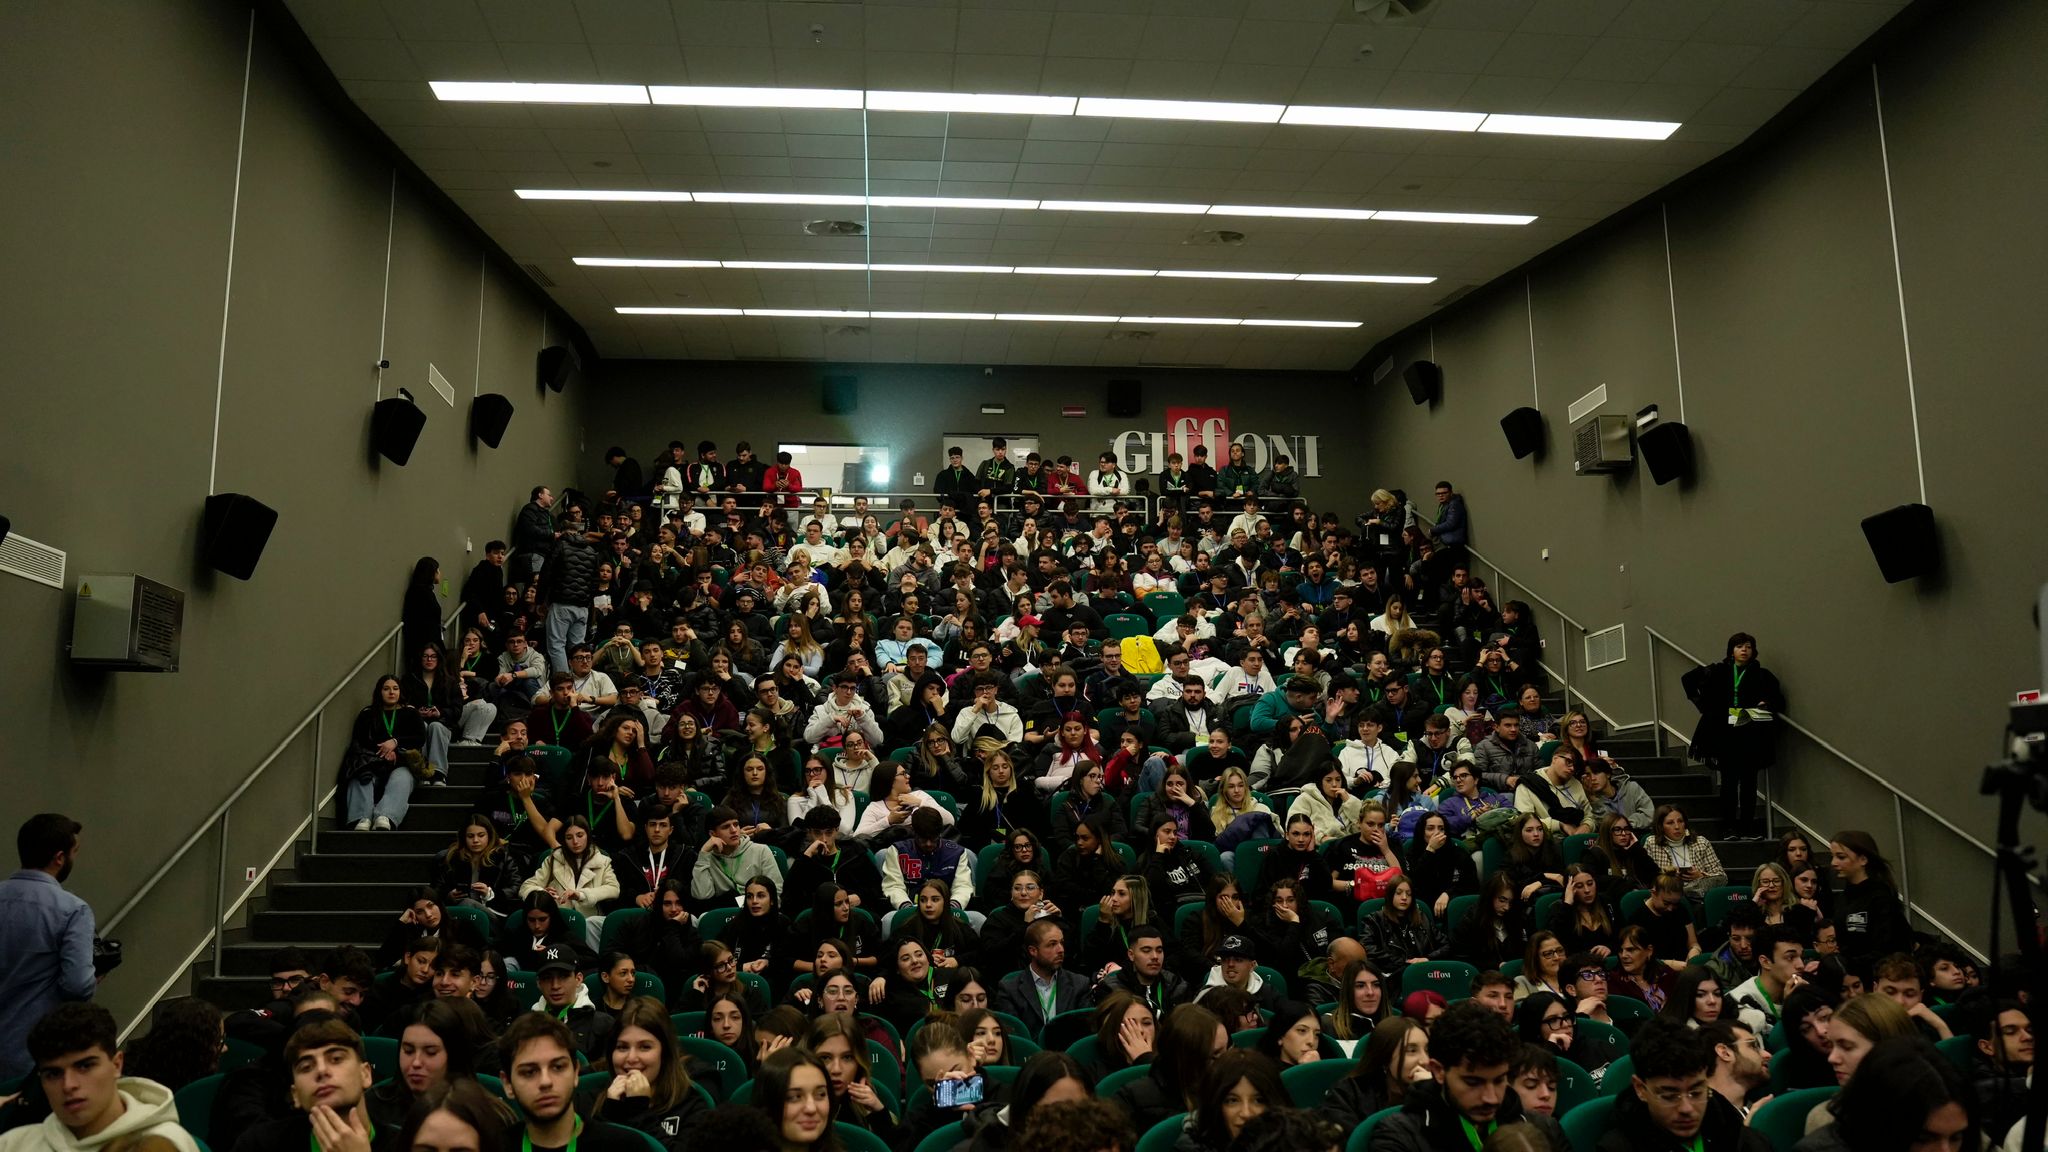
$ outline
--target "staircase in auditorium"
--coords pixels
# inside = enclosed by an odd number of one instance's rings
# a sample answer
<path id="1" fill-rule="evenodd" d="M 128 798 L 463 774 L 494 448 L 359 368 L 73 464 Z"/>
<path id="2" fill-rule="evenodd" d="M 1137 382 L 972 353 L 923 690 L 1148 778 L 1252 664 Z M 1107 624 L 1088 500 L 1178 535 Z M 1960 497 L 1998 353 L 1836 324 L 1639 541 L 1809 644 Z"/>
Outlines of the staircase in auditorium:
<path id="1" fill-rule="evenodd" d="M 394 831 L 352 831 L 331 816 L 323 816 L 317 853 L 302 840 L 289 865 L 271 872 L 265 894 L 251 900 L 246 927 L 229 930 L 222 952 L 222 976 L 214 977 L 205 961 L 193 968 L 194 991 L 227 1008 L 255 1006 L 268 999 L 268 955 L 282 945 L 295 945 L 310 954 L 343 942 L 374 952 L 406 904 L 412 888 L 434 881 L 432 856 L 446 849 L 483 793 L 482 781 L 489 748 L 454 748 L 449 786 L 417 789 L 404 827 Z M 1728 819 L 1706 769 L 1672 755 L 1656 756 L 1648 735 L 1631 734 L 1600 743 L 1657 801 L 1681 804 L 1694 830 L 1712 839 L 1732 883 L 1747 883 L 1752 868 L 1770 857 L 1774 845 L 1767 841 L 1722 842 Z M 1563 712 L 1562 697 L 1546 696 L 1546 707 L 1554 716 Z"/>

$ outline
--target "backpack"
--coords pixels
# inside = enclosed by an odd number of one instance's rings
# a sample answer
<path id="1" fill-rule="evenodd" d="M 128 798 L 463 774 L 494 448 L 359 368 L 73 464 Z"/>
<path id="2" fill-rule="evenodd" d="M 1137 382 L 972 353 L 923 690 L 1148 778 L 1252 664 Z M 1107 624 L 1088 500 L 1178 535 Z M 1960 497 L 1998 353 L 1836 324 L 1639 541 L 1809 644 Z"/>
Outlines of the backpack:
<path id="1" fill-rule="evenodd" d="M 1156 674 L 1165 671 L 1165 665 L 1154 639 L 1149 636 L 1131 636 L 1121 640 L 1122 662 L 1125 670 L 1134 675 Z"/>
<path id="2" fill-rule="evenodd" d="M 1473 821 L 1474 834 L 1472 838 L 1475 844 L 1483 841 L 1485 837 L 1491 836 L 1499 839 L 1504 846 L 1512 845 L 1514 835 L 1507 829 L 1510 823 L 1522 814 L 1512 807 L 1500 807 L 1483 812 Z"/>

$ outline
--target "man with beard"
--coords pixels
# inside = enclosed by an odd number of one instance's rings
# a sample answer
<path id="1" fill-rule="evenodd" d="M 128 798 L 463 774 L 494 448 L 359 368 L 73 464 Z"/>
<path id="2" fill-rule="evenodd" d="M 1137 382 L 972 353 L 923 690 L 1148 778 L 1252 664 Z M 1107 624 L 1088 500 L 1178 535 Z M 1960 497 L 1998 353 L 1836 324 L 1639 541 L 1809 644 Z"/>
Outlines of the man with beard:
<path id="1" fill-rule="evenodd" d="M 78 850 L 81 824 L 61 814 L 43 813 L 30 817 L 17 831 L 20 870 L 0 884 L 0 985 L 9 991 L 0 1008 L 0 1080 L 12 1080 L 28 1073 L 32 1064 L 25 1041 L 32 1027 L 60 1003 L 92 999 L 98 985 L 93 960 L 94 916 L 85 901 L 64 889 Z"/>

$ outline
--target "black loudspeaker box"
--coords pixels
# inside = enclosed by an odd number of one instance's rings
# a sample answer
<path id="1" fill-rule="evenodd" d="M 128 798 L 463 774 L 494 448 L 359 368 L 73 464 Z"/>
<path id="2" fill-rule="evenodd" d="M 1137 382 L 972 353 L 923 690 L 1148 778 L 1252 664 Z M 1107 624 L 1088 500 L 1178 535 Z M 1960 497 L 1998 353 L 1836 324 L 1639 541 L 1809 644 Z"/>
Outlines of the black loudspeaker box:
<path id="1" fill-rule="evenodd" d="M 426 421 L 425 413 L 411 400 L 402 397 L 379 400 L 374 407 L 371 427 L 373 446 L 378 453 L 395 465 L 406 466 Z"/>
<path id="2" fill-rule="evenodd" d="M 1140 416 L 1142 408 L 1142 384 L 1138 379 L 1113 379 L 1107 382 L 1106 412 L 1110 417 L 1127 418 Z"/>
<path id="3" fill-rule="evenodd" d="M 502 394 L 479 394 L 473 401 L 471 430 L 473 437 L 493 449 L 498 448 L 514 411 L 513 403 Z"/>
<path id="4" fill-rule="evenodd" d="M 207 565 L 240 580 L 250 579 L 278 519 L 278 512 L 252 497 L 234 493 L 223 493 L 207 497 L 203 514 L 201 556 Z"/>
<path id="5" fill-rule="evenodd" d="M 858 402 L 857 377 L 849 375 L 822 376 L 822 408 L 826 415 L 849 415 L 856 411 Z"/>
<path id="6" fill-rule="evenodd" d="M 539 352 L 537 360 L 538 384 L 560 394 L 566 387 L 580 380 L 581 365 L 580 358 L 571 346 L 550 346 Z"/>
<path id="7" fill-rule="evenodd" d="M 1541 414 L 1537 408 L 1524 406 L 1516 408 L 1502 418 L 1500 422 L 1514 458 L 1519 460 L 1529 456 L 1541 449 L 1544 429 Z"/>
<path id="8" fill-rule="evenodd" d="M 11 530 L 11 520 L 4 515 L 0 515 L 0 542 L 4 542 Z"/>
<path id="9" fill-rule="evenodd" d="M 1904 504 L 1864 519 L 1861 526 L 1886 582 L 1895 583 L 1933 573 L 1939 565 L 1939 544 L 1934 515 L 1929 505 Z"/>
<path id="10" fill-rule="evenodd" d="M 1414 403 L 1421 405 L 1429 403 L 1438 398 L 1442 382 L 1442 374 L 1439 365 L 1429 361 L 1414 361 L 1403 370 L 1403 377 Z"/>
<path id="11" fill-rule="evenodd" d="M 1694 452 L 1689 430 L 1684 423 L 1660 422 L 1639 434 L 1637 440 L 1640 455 L 1656 484 L 1662 485 L 1674 480 L 1690 479 L 1694 465 Z"/>

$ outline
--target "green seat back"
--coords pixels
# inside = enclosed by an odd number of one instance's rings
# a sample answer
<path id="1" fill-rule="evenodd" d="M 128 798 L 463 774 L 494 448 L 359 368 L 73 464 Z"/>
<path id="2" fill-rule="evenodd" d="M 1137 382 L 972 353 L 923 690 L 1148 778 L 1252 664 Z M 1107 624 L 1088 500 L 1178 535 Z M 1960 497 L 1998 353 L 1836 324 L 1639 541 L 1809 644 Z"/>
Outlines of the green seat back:
<path id="1" fill-rule="evenodd" d="M 1630 1088 L 1633 1072 L 1632 1056 L 1624 1056 L 1609 1065 L 1601 1081 L 1600 1094 L 1606 1096 L 1616 1096 Z"/>
<path id="2" fill-rule="evenodd" d="M 1514 958 L 1502 962 L 1499 970 L 1511 979 L 1521 976 L 1526 961 L 1520 958 Z"/>
<path id="3" fill-rule="evenodd" d="M 1148 1075 L 1150 1071 L 1150 1065 L 1134 1065 L 1110 1073 L 1097 1083 L 1094 1094 L 1099 1098 L 1106 1099 L 1113 1097 L 1118 1090 L 1126 1084 Z"/>
<path id="4" fill-rule="evenodd" d="M 1537 897 L 1532 909 L 1532 923 L 1538 930 L 1547 927 L 1549 916 L 1562 898 L 1561 893 L 1545 893 Z"/>
<path id="5" fill-rule="evenodd" d="M 889 1144 L 880 1137 L 864 1128 L 842 1122 L 834 1122 L 833 1130 L 845 1152 L 893 1152 Z"/>
<path id="6" fill-rule="evenodd" d="M 636 975 L 633 996 L 651 996 L 665 1005 L 668 1000 L 665 986 L 658 975 L 650 971 L 638 971 Z M 604 990 L 600 974 L 593 973 L 585 978 L 585 984 L 593 1000 L 601 1003 Z"/>
<path id="7" fill-rule="evenodd" d="M 394 1038 L 369 1036 L 363 1038 L 364 1049 L 374 1071 L 374 1078 L 378 1080 L 393 1078 L 399 1073 L 399 1041 Z"/>
<path id="8" fill-rule="evenodd" d="M 1779 1093 L 1752 1114 L 1748 1126 L 1769 1142 L 1774 1152 L 1790 1152 L 1804 1137 L 1807 1118 L 1812 1109 L 1832 1098 L 1839 1090 L 1839 1086 L 1826 1086 Z"/>
<path id="9" fill-rule="evenodd" d="M 1580 863 L 1588 846 L 1597 839 L 1597 833 L 1582 833 L 1566 837 L 1560 844 L 1560 856 L 1567 865 Z"/>
<path id="10" fill-rule="evenodd" d="M 697 1078 L 703 1081 L 716 1099 L 723 1101 L 747 1078 L 746 1066 L 739 1054 L 724 1044 L 707 1038 L 692 1036 L 682 1036 L 676 1041 L 684 1055 L 695 1059 L 696 1069 L 704 1073 Z"/>
<path id="11" fill-rule="evenodd" d="M 719 906 L 706 911 L 699 916 L 696 925 L 701 938 L 706 941 L 718 939 L 724 930 L 726 925 L 738 915 L 740 910 L 737 906 Z"/>
<path id="12" fill-rule="evenodd" d="M 1258 891 L 1258 880 L 1266 849 L 1283 844 L 1282 840 L 1275 838 L 1247 839 L 1238 845 L 1233 854 L 1233 872 L 1240 888 L 1249 902 Z"/>
<path id="13" fill-rule="evenodd" d="M 1710 926 L 1723 925 L 1729 909 L 1733 904 L 1751 900 L 1753 896 L 1751 889 L 1744 885 L 1726 885 L 1713 888 L 1706 893 L 1703 904 L 1703 915 L 1706 924 Z"/>
<path id="14" fill-rule="evenodd" d="M 1365 1118 L 1352 1133 L 1346 1144 L 1346 1152 L 1368 1152 L 1373 1131 L 1385 1119 L 1399 1113 L 1402 1109 L 1397 1106 L 1377 1111 Z"/>
<path id="15" fill-rule="evenodd" d="M 210 1140 L 212 1135 L 211 1123 L 214 1104 L 221 1084 L 225 1078 L 225 1074 L 215 1074 L 194 1080 L 177 1090 L 174 1096 L 179 1123 L 185 1130 L 201 1140 Z"/>
<path id="16" fill-rule="evenodd" d="M 1936 1049 L 1958 1069 L 1967 1075 L 1971 1075 L 1976 1055 L 1974 1037 L 1966 1034 L 1952 1036 L 1942 1040 L 1936 1044 Z"/>
<path id="17" fill-rule="evenodd" d="M 708 1024 L 708 1011 L 690 1011 L 671 1014 L 670 1019 L 677 1036 L 700 1034 Z"/>
<path id="18" fill-rule="evenodd" d="M 1154 628 L 1144 616 L 1129 612 L 1115 612 L 1103 618 L 1112 638 L 1122 639 L 1137 636 L 1149 635 Z"/>
<path id="19" fill-rule="evenodd" d="M 1632 1034 L 1635 1028 L 1652 1017 L 1655 1013 L 1646 1002 L 1630 997 L 1610 994 L 1607 1000 L 1608 1011 L 1616 1026 L 1626 1033 Z"/>
<path id="20" fill-rule="evenodd" d="M 1447 933 L 1454 932 L 1467 913 L 1480 900 L 1477 894 L 1454 896 L 1447 905 L 1444 926 Z"/>
<path id="21" fill-rule="evenodd" d="M 1402 974 L 1400 996 L 1404 999 L 1413 992 L 1426 989 L 1438 992 L 1447 1002 L 1469 997 L 1472 982 L 1479 971 L 1471 964 L 1454 960 L 1434 960 L 1426 963 L 1409 965 Z"/>
<path id="22" fill-rule="evenodd" d="M 966 1138 L 962 1122 L 952 1122 L 940 1127 L 920 1141 L 914 1152 L 947 1152 Z"/>
<path id="23" fill-rule="evenodd" d="M 1619 1028 L 1580 1016 L 1575 1024 L 1579 1042 L 1587 1052 L 1599 1054 L 1593 1061 L 1595 1067 L 1609 1066 L 1629 1053 L 1629 1040 Z"/>
<path id="24" fill-rule="evenodd" d="M 600 930 L 599 945 L 599 952 L 611 951 L 618 947 L 618 939 L 624 931 L 649 915 L 649 910 L 637 907 L 626 907 L 608 914 Z"/>
<path id="25" fill-rule="evenodd" d="M 1353 1060 L 1342 1058 L 1326 1058 L 1313 1062 L 1283 1069 L 1281 1080 L 1294 1106 L 1306 1109 L 1320 1108 L 1329 1089 L 1351 1072 L 1357 1063 Z"/>
<path id="26" fill-rule="evenodd" d="M 1563 1114 L 1561 1122 L 1572 1152 L 1597 1152 L 1597 1146 L 1612 1122 L 1616 1098 L 1604 1095 Z"/>
<path id="27" fill-rule="evenodd" d="M 1094 1030 L 1092 1023 L 1094 1008 L 1082 1008 L 1060 1013 L 1045 1022 L 1036 1038 L 1042 1047 L 1047 1049 L 1071 1051 L 1074 1045 L 1086 1038 L 1091 1039 Z"/>
<path id="28" fill-rule="evenodd" d="M 483 909 L 465 904 L 444 905 L 444 911 L 455 918 L 468 922 L 476 931 L 479 938 L 488 944 L 494 940 L 496 935 L 496 928 L 489 913 Z"/>
<path id="29" fill-rule="evenodd" d="M 225 1040 L 219 1063 L 219 1070 L 223 1072 L 232 1071 L 258 1062 L 263 1059 L 266 1053 L 261 1046 L 239 1039 L 230 1037 Z"/>
<path id="30" fill-rule="evenodd" d="M 1562 1115 L 1574 1108 L 1600 1095 L 1599 1087 L 1591 1073 L 1568 1059 L 1558 1058 L 1559 1078 L 1554 1114 Z"/>
<path id="31" fill-rule="evenodd" d="M 1187 1119 L 1187 1113 L 1179 1113 L 1159 1122 L 1140 1137 L 1135 1147 L 1135 1152 L 1172 1152 L 1178 1142 Z"/>

